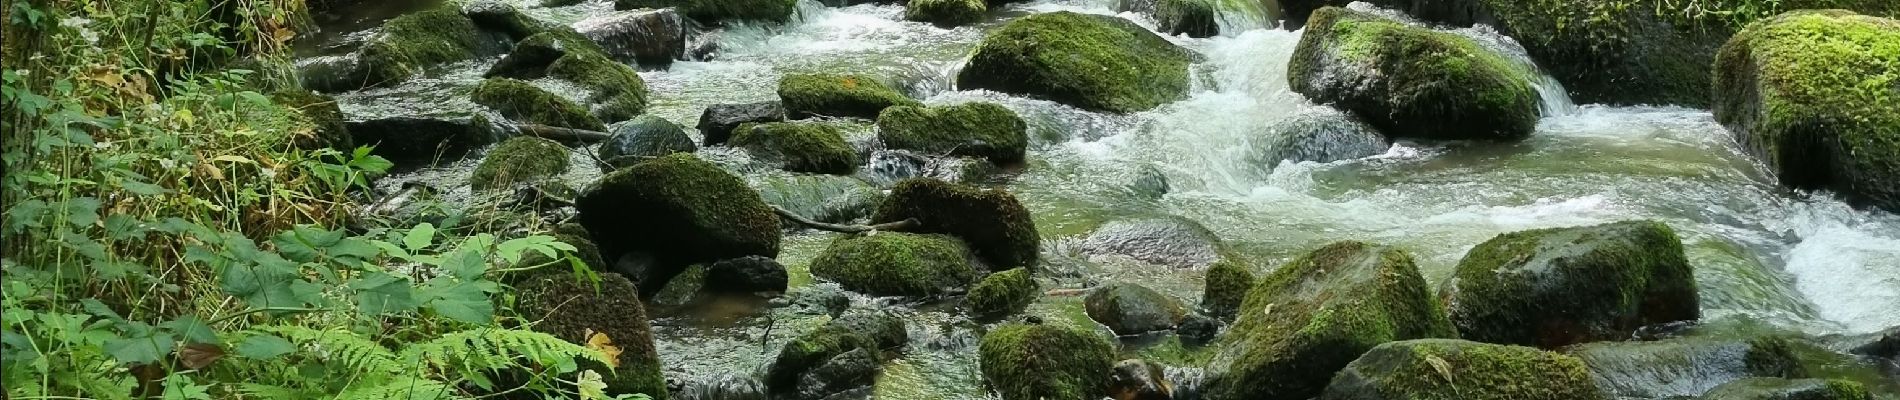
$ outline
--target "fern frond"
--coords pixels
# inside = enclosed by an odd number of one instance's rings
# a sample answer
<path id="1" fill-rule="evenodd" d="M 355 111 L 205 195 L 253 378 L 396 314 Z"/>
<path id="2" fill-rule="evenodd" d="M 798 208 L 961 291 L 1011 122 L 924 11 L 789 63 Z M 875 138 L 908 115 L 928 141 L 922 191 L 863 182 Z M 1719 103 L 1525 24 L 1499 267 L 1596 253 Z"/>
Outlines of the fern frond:
<path id="1" fill-rule="evenodd" d="M 308 399 L 316 397 L 314 393 L 308 391 L 280 386 L 272 385 L 249 383 L 241 383 L 236 386 L 238 391 L 247 395 L 262 399 L 290 400 L 295 399 Z"/>
<path id="2" fill-rule="evenodd" d="M 431 379 L 412 377 L 401 377 L 373 385 L 354 385 L 336 396 L 336 400 L 461 400 L 469 398 L 460 395 L 448 385 Z"/>
<path id="3" fill-rule="evenodd" d="M 393 352 L 372 340 L 361 335 L 341 328 L 320 330 L 301 326 L 265 326 L 256 329 L 282 335 L 322 356 L 329 361 L 341 363 L 353 370 L 375 375 L 395 375 L 409 370 Z"/>
<path id="4" fill-rule="evenodd" d="M 545 333 L 523 330 L 481 328 L 450 333 L 431 341 L 412 344 L 402 349 L 401 359 L 422 361 L 442 370 L 454 370 L 469 373 L 486 370 L 496 370 L 533 365 L 569 364 L 581 358 L 603 363 L 610 363 L 604 353 L 575 344 Z"/>

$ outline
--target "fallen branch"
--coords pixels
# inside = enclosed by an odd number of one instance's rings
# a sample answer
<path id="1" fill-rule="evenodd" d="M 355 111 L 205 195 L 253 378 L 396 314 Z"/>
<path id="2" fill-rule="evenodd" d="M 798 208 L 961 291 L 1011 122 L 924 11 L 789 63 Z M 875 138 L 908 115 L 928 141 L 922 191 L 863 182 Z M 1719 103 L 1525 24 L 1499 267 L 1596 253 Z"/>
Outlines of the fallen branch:
<path id="1" fill-rule="evenodd" d="M 834 224 L 815 221 L 787 210 L 778 206 L 773 206 L 776 213 L 782 217 L 813 229 L 835 232 L 854 234 L 875 231 L 910 232 L 921 227 L 921 223 L 914 218 L 899 221 L 869 225 L 850 225 Z"/>
<path id="2" fill-rule="evenodd" d="M 611 135 L 605 132 L 534 124 L 517 123 L 513 125 L 522 134 L 568 143 L 590 144 L 606 141 Z"/>

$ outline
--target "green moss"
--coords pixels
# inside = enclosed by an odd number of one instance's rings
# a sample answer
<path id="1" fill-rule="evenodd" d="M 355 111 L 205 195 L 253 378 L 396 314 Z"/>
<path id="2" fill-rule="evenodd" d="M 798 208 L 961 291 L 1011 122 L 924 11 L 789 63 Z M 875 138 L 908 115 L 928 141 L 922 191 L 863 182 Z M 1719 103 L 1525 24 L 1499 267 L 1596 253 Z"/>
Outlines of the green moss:
<path id="1" fill-rule="evenodd" d="M 548 333 L 577 344 L 589 344 L 586 334 L 591 331 L 605 334 L 620 351 L 618 360 L 619 367 L 604 375 L 609 395 L 643 393 L 660 400 L 667 397 L 667 387 L 654 345 L 652 332 L 642 304 L 637 297 L 638 290 L 631 281 L 615 273 L 601 273 L 597 282 L 583 279 L 567 273 L 565 268 L 557 268 L 548 273 L 537 274 L 514 286 L 518 297 L 516 306 L 524 320 L 535 321 L 532 330 Z"/>
<path id="2" fill-rule="evenodd" d="M 1686 259 L 1680 240 L 1668 226 L 1654 221 L 1629 221 L 1595 226 L 1543 229 L 1503 234 L 1473 248 L 1458 265 L 1443 294 L 1452 320 L 1466 339 L 1496 343 L 1530 345 L 1551 348 L 1589 341 L 1626 339 L 1639 326 L 1700 318 L 1700 304 L 1692 269 Z"/>
<path id="3" fill-rule="evenodd" d="M 835 241 L 810 263 L 810 271 L 812 275 L 839 283 L 845 289 L 879 296 L 930 296 L 946 293 L 951 289 L 966 287 L 974 277 L 974 272 L 966 258 L 966 249 L 955 238 L 939 235 L 924 235 L 890 232 L 883 232 L 872 235 L 844 237 Z"/>
<path id="4" fill-rule="evenodd" d="M 973 102 L 953 106 L 931 107 L 899 106 L 887 108 L 877 116 L 878 137 L 889 148 L 910 150 L 934 154 L 983 157 L 996 164 L 1007 165 L 1023 161 L 1028 142 L 1026 122 L 1009 109 L 993 103 Z"/>
<path id="5" fill-rule="evenodd" d="M 786 171 L 845 175 L 855 171 L 859 156 L 834 125 L 822 123 L 781 122 L 777 123 L 745 123 L 735 129 L 729 142 L 731 146 L 744 148 L 761 158 L 777 160 Z"/>
<path id="6" fill-rule="evenodd" d="M 1214 0 L 1157 0 L 1155 15 L 1158 30 L 1173 35 L 1184 35 L 1200 38 L 1215 36 L 1219 33 L 1218 11 Z"/>
<path id="7" fill-rule="evenodd" d="M 1021 312 L 1040 295 L 1038 283 L 1030 276 L 1028 269 L 1021 267 L 991 274 L 980 281 L 970 290 L 963 304 L 966 310 L 975 316 L 992 318 Z"/>
<path id="8" fill-rule="evenodd" d="M 1430 295 L 1410 255 L 1398 249 L 1349 241 L 1327 245 L 1279 267 L 1252 287 L 1242 305 L 1239 318 L 1221 341 L 1222 350 L 1213 367 L 1226 369 L 1208 382 L 1208 394 L 1217 398 L 1307 398 L 1318 394 L 1333 375 L 1362 353 L 1382 343 L 1407 339 L 1455 337 L 1455 333 L 1436 301 Z"/>
<path id="9" fill-rule="evenodd" d="M 559 175 L 569 168 L 568 149 L 560 143 L 536 137 L 521 136 L 505 140 L 490 152 L 475 169 L 469 179 L 471 188 L 481 191 L 510 188 L 516 183 L 533 181 Z"/>
<path id="10" fill-rule="evenodd" d="M 1040 239 L 1029 211 L 1009 192 L 1001 190 L 988 190 L 931 179 L 909 179 L 896 184 L 872 218 L 873 223 L 895 222 L 910 219 L 918 219 L 924 232 L 950 234 L 961 239 L 993 270 L 1014 267 L 1028 267 L 1034 270 L 1039 254 Z"/>
<path id="11" fill-rule="evenodd" d="M 1116 282 L 1106 284 L 1091 291 L 1085 298 L 1086 313 L 1094 320 L 1103 324 L 1119 335 L 1134 335 L 1171 329 L 1186 316 L 1186 310 L 1173 298 L 1137 284 Z"/>
<path id="12" fill-rule="evenodd" d="M 1703 395 L 1701 399 L 1720 400 L 1868 400 L 1872 398 L 1863 385 L 1856 382 L 1841 380 L 1768 378 L 1761 376 L 1736 380 L 1720 386 Z"/>
<path id="13" fill-rule="evenodd" d="M 353 141 L 345 123 L 343 114 L 334 98 L 306 90 L 282 90 L 273 94 L 273 102 L 297 114 L 297 126 L 279 130 L 292 136 L 289 139 L 292 145 L 300 149 L 312 150 L 326 148 L 347 152 L 354 150 Z"/>
<path id="14" fill-rule="evenodd" d="M 837 74 L 794 74 L 783 77 L 779 82 L 777 93 L 791 118 L 797 119 L 820 116 L 852 117 L 869 119 L 876 118 L 881 111 L 888 107 L 904 105 L 921 106 L 918 102 L 908 98 L 875 78 L 859 75 Z"/>
<path id="15" fill-rule="evenodd" d="M 590 51 L 570 51 L 552 63 L 547 70 L 548 76 L 573 82 L 592 91 L 585 101 L 594 105 L 593 114 L 603 121 L 616 122 L 630 119 L 644 112 L 648 102 L 648 92 L 644 82 L 632 67 L 615 61 L 601 53 Z"/>
<path id="16" fill-rule="evenodd" d="M 799 376 L 840 354 L 859 349 L 866 349 L 877 355 L 878 346 L 873 339 L 836 324 L 828 324 L 802 335 L 785 345 L 780 351 L 772 367 L 767 374 L 765 384 L 771 393 L 793 393 L 799 384 Z"/>
<path id="17" fill-rule="evenodd" d="M 1011 324 L 998 327 L 984 336 L 978 349 L 982 374 L 989 385 L 999 393 L 1004 400 L 1094 400 L 1105 395 L 1109 385 L 1108 378 L 1114 362 L 1113 345 L 1103 338 L 1087 332 L 1046 325 Z"/>
<path id="18" fill-rule="evenodd" d="M 484 33 L 468 18 L 451 6 L 403 15 L 390 20 L 383 25 L 382 32 L 364 44 L 359 54 L 363 77 L 360 81 L 371 86 L 392 84 L 406 79 L 429 67 L 472 58 L 479 55 L 496 53 L 504 49 L 496 37 Z"/>
<path id="19" fill-rule="evenodd" d="M 1422 339 L 1387 343 L 1377 346 L 1346 366 L 1319 397 L 1320 400 L 1412 399 L 1417 400 L 1601 400 L 1608 399 L 1596 386 L 1590 373 L 1577 358 L 1527 347 L 1488 344 L 1452 339 Z"/>
<path id="20" fill-rule="evenodd" d="M 590 115 L 585 108 L 569 100 L 548 92 L 524 81 L 506 78 L 493 78 L 482 81 L 470 94 L 475 103 L 494 109 L 505 117 L 526 123 L 598 131 L 603 131 L 607 128 L 602 121 Z"/>
<path id="21" fill-rule="evenodd" d="M 1210 315 L 1223 319 L 1232 319 L 1242 304 L 1249 290 L 1253 285 L 1256 278 L 1247 265 L 1230 257 L 1226 257 L 1210 266 L 1205 275 L 1203 296 L 1201 302 L 1201 309 Z"/>
<path id="22" fill-rule="evenodd" d="M 796 10 L 796 0 L 615 0 L 616 9 L 623 10 L 646 8 L 661 8 L 674 7 L 687 17 L 705 24 L 719 24 L 729 22 L 786 22 Z"/>
<path id="23" fill-rule="evenodd" d="M 753 255 L 775 257 L 779 251 L 780 230 L 776 213 L 738 177 L 690 154 L 680 153 L 657 158 L 615 171 L 592 184 L 576 201 L 580 222 L 593 234 L 606 256 L 612 258 L 629 251 L 649 252 L 659 259 L 657 270 L 648 270 L 649 278 L 665 281 L 687 265 Z M 642 289 L 657 290 L 657 284 Z"/>
<path id="24" fill-rule="evenodd" d="M 958 87 L 964 89 L 984 89 L 1039 97 L 1087 109 L 1123 113 L 1142 111 L 1183 98 L 1189 88 L 1187 65 L 1197 56 L 1148 30 L 1119 17 L 1068 12 L 1039 13 L 1015 20 L 987 35 L 957 78 Z"/>
<path id="25" fill-rule="evenodd" d="M 988 8 L 984 0 L 914 0 L 906 4 L 905 19 L 911 21 L 928 22 L 941 27 L 953 27 L 981 21 L 985 18 Z"/>

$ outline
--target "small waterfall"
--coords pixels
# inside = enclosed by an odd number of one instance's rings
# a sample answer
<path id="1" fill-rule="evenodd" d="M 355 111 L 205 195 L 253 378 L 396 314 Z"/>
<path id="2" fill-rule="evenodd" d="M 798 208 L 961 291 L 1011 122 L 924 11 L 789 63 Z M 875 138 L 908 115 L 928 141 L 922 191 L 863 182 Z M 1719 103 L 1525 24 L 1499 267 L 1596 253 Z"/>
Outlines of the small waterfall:
<path id="1" fill-rule="evenodd" d="M 1488 25 L 1478 25 L 1452 31 L 1470 38 L 1484 46 L 1505 55 L 1519 66 L 1532 71 L 1532 86 L 1539 93 L 1541 114 L 1546 117 L 1567 115 L 1577 112 L 1578 106 L 1571 100 L 1562 84 L 1532 60 L 1525 49 L 1513 39 L 1500 33 Z"/>
<path id="2" fill-rule="evenodd" d="M 681 383 L 680 387 L 670 393 L 670 398 L 678 400 L 764 400 L 768 399 L 763 383 L 752 376 L 740 374 L 722 373 L 710 376 L 697 376 L 688 381 Z"/>

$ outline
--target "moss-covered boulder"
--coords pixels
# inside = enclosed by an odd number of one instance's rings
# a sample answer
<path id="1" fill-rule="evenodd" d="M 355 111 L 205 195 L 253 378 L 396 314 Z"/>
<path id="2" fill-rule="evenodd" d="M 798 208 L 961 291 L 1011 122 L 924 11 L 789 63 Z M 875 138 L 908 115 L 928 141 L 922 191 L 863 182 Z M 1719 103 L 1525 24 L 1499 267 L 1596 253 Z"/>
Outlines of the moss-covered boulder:
<path id="1" fill-rule="evenodd" d="M 522 136 L 508 139 L 492 149 L 472 173 L 469 179 L 470 188 L 480 191 L 511 188 L 518 183 L 535 181 L 558 175 L 566 171 L 569 167 L 568 148 L 555 141 L 534 137 Z"/>
<path id="2" fill-rule="evenodd" d="M 1028 210 L 1010 193 L 1000 190 L 988 190 L 931 179 L 911 179 L 897 183 L 871 219 L 873 223 L 895 222 L 916 218 L 924 232 L 948 234 L 962 239 L 992 270 L 1019 267 L 1035 267 L 1038 258 L 1040 238 Z"/>
<path id="3" fill-rule="evenodd" d="M 1489 344 L 1451 339 L 1421 339 L 1386 343 L 1375 347 L 1345 367 L 1317 399 L 1322 400 L 1447 399 L 1473 400 L 1609 400 L 1593 383 L 1590 373 L 1578 358 L 1528 347 Z"/>
<path id="4" fill-rule="evenodd" d="M 886 108 L 896 106 L 922 106 L 918 101 L 909 98 L 876 78 L 861 75 L 843 74 L 794 74 L 783 77 L 779 82 L 777 92 L 788 115 L 795 120 L 817 116 L 849 117 L 874 119 Z"/>
<path id="5" fill-rule="evenodd" d="M 1728 42 L 1716 57 L 1714 114 L 1750 152 L 1772 167 L 1783 185 L 1806 189 L 1826 189 L 1840 193 L 1852 201 L 1900 212 L 1900 105 L 1900 55 L 1900 21 L 1837 11 L 1797 11 L 1752 24 Z"/>
<path id="6" fill-rule="evenodd" d="M 590 91 L 584 100 L 589 104 L 591 113 L 605 122 L 615 122 L 627 120 L 643 113 L 646 109 L 648 92 L 644 82 L 633 67 L 615 61 L 603 53 L 592 51 L 571 51 L 550 64 L 547 71 L 549 77 L 566 80 Z"/>
<path id="7" fill-rule="evenodd" d="M 782 293 L 788 288 L 789 276 L 784 266 L 772 258 L 760 256 L 748 256 L 714 262 L 706 268 L 702 290 L 717 293 L 753 294 L 758 293 Z"/>
<path id="8" fill-rule="evenodd" d="M 1681 241 L 1667 225 L 1652 221 L 1629 221 L 1593 226 L 1543 229 L 1502 234 L 1468 251 L 1441 293 L 1450 317 L 1465 339 L 1494 343 L 1527 345 L 1552 348 L 1583 342 L 1627 339 L 1638 326 L 1700 318 L 1699 297 L 1693 271 L 1686 259 Z"/>
<path id="9" fill-rule="evenodd" d="M 808 122 L 783 122 L 777 123 L 749 124 L 738 126 L 729 143 L 734 147 L 744 148 L 756 158 L 776 163 L 785 171 L 848 175 L 855 171 L 859 158 L 857 152 L 843 137 L 841 132 L 832 124 Z"/>
<path id="10" fill-rule="evenodd" d="M 554 272 L 537 274 L 513 285 L 518 296 L 517 309 L 526 320 L 538 322 L 532 328 L 574 343 L 588 345 L 595 343 L 588 333 L 602 335 L 619 349 L 617 366 L 611 374 L 603 373 L 608 395 L 631 394 L 646 394 L 656 399 L 667 398 L 667 387 L 654 345 L 652 332 L 635 284 L 616 273 L 603 273 L 594 281 L 565 273 L 566 268 L 555 268 Z"/>
<path id="11" fill-rule="evenodd" d="M 988 10 L 985 0 L 912 0 L 906 6 L 905 19 L 910 21 L 927 22 L 940 27 L 948 28 L 978 22 L 984 19 Z"/>
<path id="12" fill-rule="evenodd" d="M 597 43 L 616 59 L 651 66 L 664 67 L 685 56 L 685 46 L 687 37 L 691 32 L 680 13 L 672 9 L 621 11 L 593 17 L 577 22 L 573 26 L 578 33 Z"/>
<path id="13" fill-rule="evenodd" d="M 729 22 L 786 22 L 796 11 L 796 0 L 614 0 L 615 9 L 620 10 L 674 8 L 687 17 L 704 24 L 721 24 Z"/>
<path id="14" fill-rule="evenodd" d="M 983 318 L 995 318 L 1023 311 L 1040 294 L 1039 287 L 1027 268 L 1018 267 L 1005 271 L 993 273 L 984 278 L 971 288 L 963 302 L 963 306 L 971 315 Z"/>
<path id="15" fill-rule="evenodd" d="M 813 276 L 836 282 L 848 290 L 879 296 L 929 296 L 938 295 L 966 287 L 974 278 L 974 271 L 968 260 L 966 248 L 955 238 L 942 235 L 925 235 L 889 232 L 883 232 L 871 235 L 843 237 L 831 243 L 810 265 L 810 271 Z"/>
<path id="16" fill-rule="evenodd" d="M 1186 315 L 1186 309 L 1176 299 L 1143 286 L 1129 283 L 1116 282 L 1104 285 L 1092 291 L 1084 298 L 1085 312 L 1092 319 L 1102 324 L 1118 335 L 1134 335 L 1174 328 Z"/>
<path id="17" fill-rule="evenodd" d="M 358 67 L 352 81 L 367 87 L 390 85 L 407 79 L 431 67 L 486 55 L 499 54 L 506 49 L 507 37 L 501 34 L 482 30 L 469 18 L 452 6 L 403 15 L 390 20 L 383 25 L 380 32 L 367 40 L 357 52 Z"/>
<path id="18" fill-rule="evenodd" d="M 881 359 L 881 353 L 875 341 L 869 337 L 836 324 L 828 324 L 803 335 L 786 344 L 779 352 L 768 372 L 764 382 L 768 393 L 778 398 L 803 399 L 817 399 L 826 394 L 858 385 L 868 385 L 875 376 L 876 369 L 866 371 L 857 365 L 864 363 L 856 358 L 869 356 L 873 365 Z"/>
<path id="19" fill-rule="evenodd" d="M 334 98 L 308 90 L 282 90 L 272 94 L 273 102 L 294 112 L 297 120 L 304 126 L 309 128 L 307 134 L 295 135 L 291 138 L 292 145 L 298 149 L 313 150 L 327 148 L 348 153 L 354 149 L 354 144 L 343 115 L 338 104 Z"/>
<path id="20" fill-rule="evenodd" d="M 1724 383 L 1748 377 L 1806 378 L 1808 373 L 1794 350 L 1794 344 L 1784 338 L 1770 336 L 1751 339 L 1683 338 L 1644 342 L 1601 342 L 1572 346 L 1566 352 L 1581 359 L 1590 370 L 1597 383 L 1607 394 L 1621 398 L 1665 398 L 1673 396 L 1696 397 Z"/>
<path id="21" fill-rule="evenodd" d="M 998 165 L 1009 165 L 1023 161 L 1028 143 L 1026 122 L 1009 109 L 993 103 L 973 102 L 958 105 L 934 107 L 896 106 L 885 109 L 877 118 L 878 137 L 888 148 L 909 150 L 932 154 L 944 154 L 960 156 L 983 157 Z"/>
<path id="22" fill-rule="evenodd" d="M 1285 264 L 1264 277 L 1249 291 L 1236 322 L 1219 344 L 1221 348 L 1212 366 L 1216 372 L 1206 385 L 1209 398 L 1252 399 L 1304 399 L 1319 395 L 1329 380 L 1356 357 L 1379 344 L 1399 340 L 1455 337 L 1456 333 L 1425 285 L 1410 254 L 1390 247 L 1350 241 L 1330 244 Z"/>
<path id="23" fill-rule="evenodd" d="M 1869 400 L 1873 398 L 1864 386 L 1856 382 L 1836 379 L 1792 379 L 1756 377 L 1740 379 L 1720 386 L 1699 398 L 1710 400 Z"/>
<path id="24" fill-rule="evenodd" d="M 672 154 L 618 170 L 601 178 L 586 189 L 576 202 L 580 223 L 588 229 L 601 246 L 605 257 L 613 259 L 630 252 L 652 254 L 658 262 L 640 278 L 644 294 L 651 295 L 688 265 L 753 255 L 776 257 L 779 249 L 780 230 L 776 213 L 738 177 L 690 154 Z"/>
<path id="25" fill-rule="evenodd" d="M 400 166 L 408 167 L 430 165 L 443 161 L 455 161 L 483 146 L 494 143 L 504 135 L 499 126 L 478 114 L 463 115 L 421 116 L 402 116 L 345 122 L 353 143 L 360 146 L 373 146 L 372 154 L 384 157 Z"/>
<path id="26" fill-rule="evenodd" d="M 696 126 L 703 138 L 702 143 L 706 146 L 720 145 L 728 142 L 734 130 L 741 125 L 752 123 L 783 122 L 787 119 L 786 112 L 780 101 L 728 104 L 716 104 L 707 106 L 702 113 L 699 122 Z"/>
<path id="27" fill-rule="evenodd" d="M 483 76 L 490 78 L 501 77 L 521 79 L 538 79 L 546 76 L 548 67 L 570 52 L 605 52 L 597 44 L 569 29 L 556 28 L 529 36 L 515 43 L 510 51 L 484 72 Z"/>
<path id="28" fill-rule="evenodd" d="M 1369 13 L 1331 7 L 1314 12 L 1287 69 L 1290 88 L 1319 103 L 1327 104 L 1355 114 L 1389 136 L 1434 139 L 1516 140 L 1531 135 L 1540 116 L 1540 99 L 1531 84 L 1531 71 L 1463 36 L 1408 24 Z"/>
<path id="29" fill-rule="evenodd" d="M 1115 362 L 1113 345 L 1107 339 L 1089 332 L 1050 325 L 1009 324 L 998 327 L 984 335 L 979 346 L 979 366 L 984 379 L 1004 400 L 1095 400 L 1108 393 L 1110 374 Z"/>
<path id="30" fill-rule="evenodd" d="M 590 114 L 587 109 L 567 99 L 546 91 L 527 82 L 508 78 L 492 78 L 483 81 L 471 93 L 471 98 L 475 103 L 494 109 L 503 116 L 513 120 L 534 124 L 597 131 L 605 131 L 605 124 Z"/>
<path id="31" fill-rule="evenodd" d="M 1246 263 L 1231 259 L 1224 259 L 1210 267 L 1205 273 L 1203 295 L 1200 305 L 1202 312 L 1221 319 L 1232 320 L 1244 301 L 1248 291 L 1252 288 L 1256 278 L 1254 274 Z"/>
<path id="32" fill-rule="evenodd" d="M 1134 23 L 1118 17 L 1068 12 L 1052 12 L 1033 15 L 1015 20 L 986 36 L 956 79 L 960 89 L 982 89 L 1038 97 L 1086 109 L 1122 113 L 1144 111 L 1185 97 L 1189 86 L 1187 66 L 1196 58 L 1194 54 Z"/>
<path id="33" fill-rule="evenodd" d="M 681 127 L 666 119 L 650 115 L 642 115 L 612 128 L 612 134 L 599 148 L 599 157 L 606 165 L 614 167 L 623 167 L 648 159 L 676 153 L 691 153 L 699 149 Z"/>
<path id="34" fill-rule="evenodd" d="M 1327 107 L 1319 107 L 1294 114 L 1272 125 L 1266 133 L 1265 145 L 1249 155 L 1252 163 L 1272 168 L 1283 162 L 1310 162 L 1325 163 L 1376 156 L 1387 152 L 1390 148 L 1390 141 L 1374 127 L 1362 122 L 1352 115 Z"/>
<path id="35" fill-rule="evenodd" d="M 1185 35 L 1190 37 L 1203 38 L 1218 35 L 1220 30 L 1218 12 L 1215 0 L 1157 0 L 1154 14 L 1158 31 L 1173 35 Z"/>

